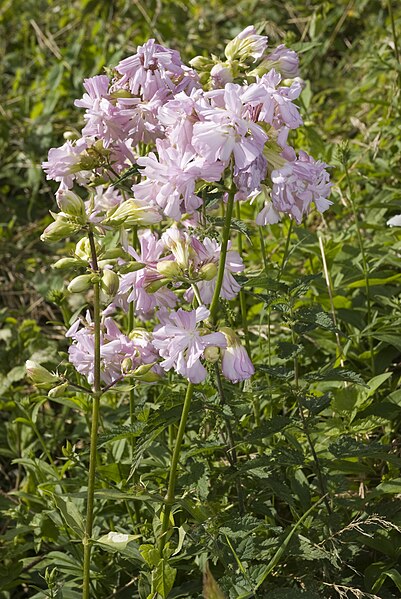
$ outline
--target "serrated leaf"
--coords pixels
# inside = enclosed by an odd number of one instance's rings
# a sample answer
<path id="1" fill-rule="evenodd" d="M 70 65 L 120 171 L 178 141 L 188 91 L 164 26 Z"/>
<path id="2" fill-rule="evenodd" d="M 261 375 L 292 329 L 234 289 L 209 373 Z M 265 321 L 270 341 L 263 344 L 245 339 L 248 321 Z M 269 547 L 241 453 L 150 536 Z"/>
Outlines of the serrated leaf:
<path id="1" fill-rule="evenodd" d="M 340 368 L 330 369 L 318 372 L 314 372 L 305 374 L 303 378 L 309 381 L 345 381 L 354 383 L 362 386 L 367 387 L 366 383 L 358 373 L 346 369 Z"/>

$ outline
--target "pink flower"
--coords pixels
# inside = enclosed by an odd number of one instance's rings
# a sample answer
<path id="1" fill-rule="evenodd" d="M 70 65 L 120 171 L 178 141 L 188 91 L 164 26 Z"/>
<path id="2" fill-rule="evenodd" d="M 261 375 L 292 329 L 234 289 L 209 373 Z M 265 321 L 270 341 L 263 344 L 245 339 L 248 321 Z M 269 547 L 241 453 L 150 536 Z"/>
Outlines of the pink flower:
<path id="1" fill-rule="evenodd" d="M 327 199 L 330 192 L 331 185 L 328 172 L 325 170 L 326 164 L 320 161 L 316 161 L 304 151 L 300 151 L 299 158 L 291 162 L 287 162 L 282 168 L 273 171 L 271 176 L 273 184 L 272 195 L 273 208 L 277 212 L 283 212 L 290 215 L 299 224 L 302 220 L 303 216 L 309 212 L 311 203 L 314 202 L 316 209 L 320 212 L 324 212 L 333 203 Z"/>
<path id="2" fill-rule="evenodd" d="M 246 350 L 241 344 L 240 340 L 233 330 L 226 327 L 221 329 L 227 341 L 227 347 L 222 352 L 222 372 L 225 378 L 235 383 L 248 379 L 254 374 L 254 368 Z"/>
<path id="3" fill-rule="evenodd" d="M 80 182 L 86 182 L 91 172 L 82 170 L 80 163 L 84 152 L 93 142 L 90 140 L 83 138 L 75 142 L 68 141 L 58 148 L 50 148 L 48 155 L 48 161 L 42 162 L 42 167 L 46 174 L 48 180 L 54 180 L 60 182 L 62 187 L 70 189 L 73 185 L 75 178 Z"/>
<path id="4" fill-rule="evenodd" d="M 223 167 L 220 163 L 209 164 L 189 147 L 184 152 L 169 145 L 168 141 L 157 140 L 156 145 L 158 153 L 158 157 L 152 151 L 148 156 L 137 159 L 138 164 L 145 167 L 142 172 L 147 179 L 132 187 L 137 198 L 145 201 L 155 201 L 162 209 L 165 215 L 178 221 L 184 212 L 191 214 L 201 205 L 202 201 L 200 197 L 195 194 L 195 181 L 205 178 L 209 181 L 215 181 L 220 179 Z"/>
<path id="5" fill-rule="evenodd" d="M 148 286 L 153 283 L 162 279 L 156 268 L 161 256 L 165 249 L 165 245 L 163 241 L 158 239 L 156 235 L 149 230 L 145 230 L 140 237 L 140 241 L 141 251 L 139 255 L 133 248 L 128 248 L 129 253 L 134 257 L 136 261 L 144 265 L 144 268 L 122 275 L 120 279 L 120 285 L 118 293 L 113 302 L 106 310 L 106 314 L 110 313 L 117 307 L 122 307 L 126 312 L 128 309 L 128 303 L 134 302 L 134 313 L 143 319 L 151 317 L 156 307 L 174 307 L 177 301 L 177 296 L 164 285 L 155 292 L 148 291 Z"/>
<path id="6" fill-rule="evenodd" d="M 290 129 L 295 129 L 303 124 L 298 108 L 293 102 L 301 93 L 302 87 L 299 81 L 294 81 L 290 87 L 280 86 L 281 76 L 274 68 L 268 73 L 257 79 L 257 83 L 250 84 L 243 94 L 243 101 L 257 110 L 257 121 L 264 121 L 278 129 L 285 125 Z"/>
<path id="7" fill-rule="evenodd" d="M 264 144 L 267 140 L 267 136 L 263 129 L 250 118 L 248 108 L 243 101 L 244 88 L 236 84 L 228 83 L 223 90 L 217 90 L 207 95 L 214 100 L 215 105 L 210 108 L 201 110 L 202 121 L 194 124 L 192 146 L 211 163 L 220 160 L 227 165 L 231 155 L 234 156 L 235 165 L 237 169 L 244 169 L 262 153 Z M 219 106 L 223 100 L 223 107 Z"/>
<path id="8" fill-rule="evenodd" d="M 234 278 L 232 273 L 242 272 L 245 268 L 241 257 L 236 251 L 230 250 L 231 242 L 229 242 L 228 251 L 226 255 L 225 267 L 220 297 L 229 300 L 234 299 L 242 287 Z M 201 274 L 202 268 L 209 264 L 214 264 L 218 266 L 220 259 L 221 247 L 216 240 L 205 237 L 202 242 L 193 236 L 191 240 L 191 244 L 195 255 L 194 262 L 196 270 Z M 211 303 L 217 279 L 217 274 L 213 279 L 199 281 L 197 285 L 202 302 L 207 305 Z M 191 289 L 186 292 L 185 296 L 187 300 L 193 299 L 193 292 Z"/>
<path id="9" fill-rule="evenodd" d="M 187 378 L 193 383 L 199 383 L 206 379 L 207 372 L 200 360 L 208 346 L 226 347 L 226 340 L 223 334 L 218 332 L 207 334 L 202 334 L 197 325 L 208 317 L 210 312 L 203 306 L 189 312 L 182 309 L 169 313 L 159 313 L 162 324 L 157 327 L 153 334 L 153 344 L 163 359 L 159 365 L 167 371 L 174 368 L 177 373 Z"/>
<path id="10" fill-rule="evenodd" d="M 121 333 L 116 323 L 110 318 L 106 318 L 102 324 L 100 358 L 101 356 L 101 379 L 107 386 L 117 380 L 122 374 L 122 363 L 124 359 L 130 358 L 133 370 L 143 364 L 151 364 L 156 361 L 157 356 L 151 343 L 150 335 L 144 331 L 131 339 Z M 79 372 L 87 378 L 89 385 L 94 383 L 94 349 L 95 345 L 93 323 L 88 312 L 85 321 L 77 320 L 66 333 L 66 337 L 72 338 L 73 342 L 69 348 L 69 360 Z"/>
<path id="11" fill-rule="evenodd" d="M 172 92 L 190 89 L 198 85 L 198 78 L 192 69 L 183 65 L 179 54 L 176 50 L 172 50 L 155 43 L 155 39 L 150 39 L 143 45 L 137 47 L 137 54 L 123 59 L 117 66 L 115 70 L 123 76 L 112 86 L 117 89 L 127 85 L 132 94 L 136 96 L 140 94 L 144 100 L 150 100 L 158 90 L 166 89 Z"/>
<path id="12" fill-rule="evenodd" d="M 243 200 L 252 199 L 260 190 L 260 183 L 266 178 L 267 172 L 267 161 L 264 155 L 260 154 L 250 165 L 244 169 L 238 170 L 234 175 L 234 182 L 237 188 L 237 191 L 235 195 L 235 200 Z"/>
<path id="13" fill-rule="evenodd" d="M 296 52 L 288 48 L 283 44 L 281 44 L 269 54 L 262 62 L 259 68 L 264 67 L 270 69 L 275 68 L 286 78 L 294 78 L 298 76 L 299 72 L 299 59 Z"/>

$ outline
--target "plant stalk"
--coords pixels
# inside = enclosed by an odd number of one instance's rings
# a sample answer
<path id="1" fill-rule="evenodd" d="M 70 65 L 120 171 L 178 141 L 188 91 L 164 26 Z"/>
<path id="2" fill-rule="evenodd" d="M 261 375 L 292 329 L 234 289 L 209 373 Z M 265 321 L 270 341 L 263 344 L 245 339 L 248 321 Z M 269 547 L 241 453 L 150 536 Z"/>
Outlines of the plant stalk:
<path id="1" fill-rule="evenodd" d="M 100 324 L 100 283 L 98 280 L 94 285 L 94 299 L 93 303 L 94 321 L 94 380 L 92 400 L 92 411 L 90 445 L 90 453 L 87 496 L 86 521 L 85 531 L 83 539 L 84 553 L 83 576 L 83 599 L 89 599 L 90 577 L 91 539 L 93 527 L 94 496 L 97 454 L 97 440 L 99 421 L 99 414 L 101 390 L 100 367 L 101 335 Z M 89 231 L 89 239 L 92 257 L 92 269 L 95 273 L 99 272 L 94 238 L 92 230 Z"/>
<path id="2" fill-rule="evenodd" d="M 210 307 L 210 321 L 215 324 L 220 301 L 220 293 L 223 281 L 228 244 L 230 233 L 231 222 L 233 211 L 235 187 L 233 184 L 229 192 L 222 235 L 222 240 L 219 264 L 215 289 Z"/>
<path id="3" fill-rule="evenodd" d="M 194 389 L 194 385 L 189 382 L 187 389 L 180 421 L 179 427 L 176 438 L 175 443 L 170 470 L 168 488 L 165 499 L 166 503 L 162 519 L 162 525 L 159 548 L 161 556 L 167 540 L 167 534 L 172 506 L 175 498 L 175 489 L 177 477 L 177 471 L 182 444 L 189 412 Z"/>

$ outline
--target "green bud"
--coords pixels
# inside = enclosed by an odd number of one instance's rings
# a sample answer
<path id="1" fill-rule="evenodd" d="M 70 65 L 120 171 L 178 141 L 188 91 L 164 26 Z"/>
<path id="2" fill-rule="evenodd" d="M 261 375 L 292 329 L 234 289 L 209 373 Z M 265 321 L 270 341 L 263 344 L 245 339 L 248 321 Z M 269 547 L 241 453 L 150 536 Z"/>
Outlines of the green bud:
<path id="1" fill-rule="evenodd" d="M 70 130 L 68 130 L 63 133 L 63 138 L 68 141 L 74 141 L 79 139 L 79 137 L 78 133 L 75 132 Z"/>
<path id="2" fill-rule="evenodd" d="M 114 297 L 118 291 L 120 282 L 118 275 L 114 271 L 106 268 L 103 272 L 101 283 L 102 289 L 110 296 Z"/>
<path id="3" fill-rule="evenodd" d="M 57 203 L 61 211 L 68 215 L 78 217 L 86 220 L 85 207 L 84 203 L 80 197 L 73 192 L 69 190 L 60 190 L 57 194 Z"/>
<path id="4" fill-rule="evenodd" d="M 201 279 L 208 281 L 212 280 L 216 277 L 218 269 L 216 264 L 214 263 L 208 263 L 201 267 L 201 268 L 199 272 Z"/>
<path id="5" fill-rule="evenodd" d="M 158 381 L 161 377 L 157 373 L 151 370 L 155 364 L 144 364 L 138 367 L 132 374 L 134 378 L 143 382 L 147 382 L 149 383 Z"/>
<path id="6" fill-rule="evenodd" d="M 142 203 L 134 199 L 128 199 L 118 206 L 114 211 L 109 213 L 108 217 L 101 224 L 115 226 L 120 226 L 123 224 L 126 226 L 132 226 L 137 224 L 148 225 L 154 224 L 161 221 L 161 217 L 158 211 L 152 207 L 146 206 Z"/>
<path id="7" fill-rule="evenodd" d="M 76 232 L 81 229 L 81 224 L 71 222 L 67 220 L 62 217 L 58 216 L 54 222 L 52 223 L 45 229 L 40 238 L 43 242 L 54 243 L 62 240 Z"/>
<path id="8" fill-rule="evenodd" d="M 133 261 L 127 263 L 120 267 L 119 271 L 123 274 L 125 274 L 129 272 L 135 272 L 144 268 L 145 264 L 139 262 L 135 262 Z"/>
<path id="9" fill-rule="evenodd" d="M 161 278 L 163 279 L 159 279 L 152 282 L 146 286 L 146 291 L 149 293 L 153 293 L 157 291 L 162 287 L 166 285 L 169 281 L 169 279 L 165 278 Z"/>
<path id="10" fill-rule="evenodd" d="M 197 56 L 195 57 L 189 61 L 190 66 L 195 69 L 199 71 L 203 71 L 208 70 L 209 72 L 214 63 L 213 62 L 209 57 Z"/>
<path id="11" fill-rule="evenodd" d="M 164 260 L 159 262 L 156 267 L 158 272 L 165 277 L 172 278 L 181 275 L 181 270 L 179 266 L 176 261 L 170 260 Z"/>
<path id="12" fill-rule="evenodd" d="M 214 363 L 218 361 L 220 357 L 220 348 L 213 346 L 207 346 L 204 351 L 204 358 L 209 362 Z"/>
<path id="13" fill-rule="evenodd" d="M 81 275 L 74 278 L 69 284 L 67 288 L 70 293 L 81 293 L 87 291 L 91 287 L 92 283 L 93 275 L 89 274 Z"/>
<path id="14" fill-rule="evenodd" d="M 87 266 L 87 262 L 74 258 L 70 257 L 65 257 L 60 259 L 55 263 L 53 264 L 53 268 L 56 269 L 70 269 L 79 267 L 83 266 Z"/>
<path id="15" fill-rule="evenodd" d="M 124 358 L 121 364 L 121 369 L 123 374 L 128 374 L 132 369 L 132 359 L 130 358 Z"/>
<path id="16" fill-rule="evenodd" d="M 59 377 L 53 374 L 45 368 L 39 364 L 30 360 L 26 360 L 26 371 L 27 375 L 34 385 L 40 387 L 44 387 L 59 382 Z"/>
<path id="17" fill-rule="evenodd" d="M 68 387 L 68 382 L 65 382 L 53 388 L 48 392 L 48 397 L 51 398 L 56 398 L 62 396 L 63 396 L 64 392 Z"/>

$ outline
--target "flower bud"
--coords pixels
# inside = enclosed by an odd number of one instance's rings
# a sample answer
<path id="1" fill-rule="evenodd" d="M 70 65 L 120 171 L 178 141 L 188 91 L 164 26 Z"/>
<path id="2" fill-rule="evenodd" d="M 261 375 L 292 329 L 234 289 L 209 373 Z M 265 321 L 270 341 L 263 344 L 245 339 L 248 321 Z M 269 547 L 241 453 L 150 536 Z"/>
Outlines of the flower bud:
<path id="1" fill-rule="evenodd" d="M 138 262 L 130 261 L 132 262 L 127 262 L 127 263 L 120 267 L 119 271 L 123 274 L 125 274 L 131 272 L 135 272 L 144 268 L 145 264 Z"/>
<path id="2" fill-rule="evenodd" d="M 63 138 L 68 141 L 75 141 L 79 139 L 79 135 L 75 132 L 70 130 L 68 130 L 63 133 Z"/>
<path id="3" fill-rule="evenodd" d="M 67 288 L 70 293 L 79 293 L 87 291 L 91 287 L 93 275 L 89 274 L 84 275 L 80 275 L 74 278 L 69 284 Z"/>
<path id="4" fill-rule="evenodd" d="M 146 225 L 154 224 L 160 222 L 162 217 L 156 209 L 144 203 L 134 199 L 129 199 L 120 204 L 114 212 L 110 213 L 108 217 L 101 224 L 113 226 L 119 226 L 123 224 L 127 226 L 132 226 L 137 224 Z"/>
<path id="5" fill-rule="evenodd" d="M 143 382 L 147 382 L 149 383 L 158 381 L 161 376 L 152 370 L 154 364 L 143 364 L 134 370 L 133 377 Z"/>
<path id="6" fill-rule="evenodd" d="M 102 288 L 107 294 L 113 297 L 117 294 L 119 287 L 120 282 L 118 275 L 114 271 L 109 269 L 104 269 L 101 282 Z"/>
<path id="7" fill-rule="evenodd" d="M 169 279 L 165 278 L 161 278 L 163 279 L 158 279 L 153 281 L 146 286 L 146 291 L 149 293 L 153 293 L 157 291 L 162 287 L 166 285 L 169 281 Z"/>
<path id="8" fill-rule="evenodd" d="M 213 66 L 210 72 L 211 79 L 213 83 L 213 88 L 222 88 L 228 83 L 233 81 L 233 74 L 231 70 L 227 64 L 222 63 L 218 63 Z"/>
<path id="9" fill-rule="evenodd" d="M 68 382 L 65 382 L 49 390 L 48 395 L 49 398 L 55 398 L 59 397 L 63 395 L 65 390 L 68 388 Z"/>
<path id="10" fill-rule="evenodd" d="M 57 217 L 56 220 L 47 227 L 42 234 L 40 238 L 43 242 L 54 243 L 60 241 L 81 229 L 81 225 L 76 223 L 70 222 L 66 220 L 62 217 Z"/>
<path id="11" fill-rule="evenodd" d="M 30 360 L 26 360 L 26 371 L 27 375 L 32 382 L 38 387 L 42 387 L 56 383 L 59 381 L 59 377 L 53 374 L 39 364 Z"/>
<path id="12" fill-rule="evenodd" d="M 212 280 L 216 277 L 218 269 L 216 264 L 214 263 L 209 263 L 202 266 L 199 272 L 201 279 L 208 281 Z"/>
<path id="13" fill-rule="evenodd" d="M 210 58 L 201 56 L 196 56 L 189 61 L 190 66 L 195 69 L 199 71 L 201 71 L 210 70 L 213 64 L 213 63 Z"/>
<path id="14" fill-rule="evenodd" d="M 83 237 L 77 242 L 74 254 L 87 263 L 92 257 L 91 252 L 91 248 L 89 240 L 87 237 Z M 95 242 L 96 255 L 99 255 L 101 248 L 100 244 L 96 240 Z"/>
<path id="15" fill-rule="evenodd" d="M 158 272 L 165 277 L 172 278 L 178 276 L 181 272 L 179 265 L 175 261 L 171 260 L 164 260 L 159 262 L 156 267 Z"/>
<path id="16" fill-rule="evenodd" d="M 225 54 L 228 60 L 236 60 L 244 61 L 250 58 L 254 61 L 262 57 L 267 45 L 267 37 L 258 35 L 255 28 L 252 26 L 248 26 L 226 45 Z"/>
<path id="17" fill-rule="evenodd" d="M 84 218 L 85 216 L 85 207 L 84 203 L 80 197 L 73 192 L 69 190 L 62 189 L 57 192 L 56 198 L 58 205 L 61 211 L 68 215 Z"/>
<path id="18" fill-rule="evenodd" d="M 65 257 L 60 259 L 53 264 L 53 268 L 56 269 L 64 269 L 75 268 L 78 266 L 87 266 L 87 263 L 81 260 L 75 258 L 69 257 Z"/>
<path id="19" fill-rule="evenodd" d="M 205 359 L 209 362 L 214 363 L 218 361 L 220 357 L 220 348 L 219 348 L 215 346 L 207 346 L 205 349 L 203 354 Z"/>
<path id="20" fill-rule="evenodd" d="M 127 374 L 132 370 L 133 362 L 132 364 L 132 359 L 127 357 L 122 360 L 121 366 L 121 370 L 123 374 Z"/>

